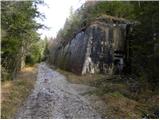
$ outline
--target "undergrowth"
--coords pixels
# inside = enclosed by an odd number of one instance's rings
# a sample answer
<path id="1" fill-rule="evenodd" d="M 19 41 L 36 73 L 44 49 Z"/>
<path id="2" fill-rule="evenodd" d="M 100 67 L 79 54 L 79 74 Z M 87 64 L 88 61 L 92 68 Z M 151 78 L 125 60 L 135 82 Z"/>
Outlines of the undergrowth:
<path id="1" fill-rule="evenodd" d="M 34 67 L 26 67 L 20 72 L 15 80 L 9 80 L 2 82 L 1 95 L 1 118 L 3 119 L 7 119 L 11 118 L 13 119 L 17 111 L 21 106 L 31 91 L 33 89 L 36 77 L 36 68 Z"/>

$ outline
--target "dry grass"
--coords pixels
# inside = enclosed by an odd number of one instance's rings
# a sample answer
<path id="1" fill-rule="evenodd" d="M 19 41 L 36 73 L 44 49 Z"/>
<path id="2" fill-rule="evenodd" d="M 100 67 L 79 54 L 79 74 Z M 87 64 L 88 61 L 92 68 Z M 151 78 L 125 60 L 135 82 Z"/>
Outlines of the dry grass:
<path id="1" fill-rule="evenodd" d="M 147 116 L 147 118 L 156 118 L 158 117 L 154 115 L 154 112 L 158 110 L 159 102 L 159 98 L 158 94 L 148 90 L 144 90 L 137 94 L 131 92 L 128 85 L 127 85 L 125 80 L 119 76 L 113 76 L 98 74 L 92 74 L 81 76 L 76 75 L 70 72 L 65 71 L 60 69 L 55 69 L 59 72 L 67 77 L 68 81 L 72 82 L 70 83 L 80 84 L 84 84 L 96 87 L 97 89 L 88 93 L 88 94 L 97 96 L 105 102 L 108 107 L 107 106 L 106 114 L 107 118 L 113 118 L 111 119 L 120 118 L 128 118 L 133 119 L 145 117 Z"/>
<path id="2" fill-rule="evenodd" d="M 117 78 L 120 80 L 98 80 L 94 82 L 94 83 L 97 88 L 96 90 L 89 94 L 93 94 L 100 97 L 106 104 L 108 107 L 107 106 L 106 116 L 109 118 L 116 119 L 121 118 L 133 119 L 145 117 L 150 118 L 155 118 L 159 117 L 157 115 L 159 107 L 159 98 L 158 94 L 154 92 L 149 90 L 141 91 L 140 93 L 136 94 L 130 91 L 129 87 L 126 83 L 125 81 L 121 81 L 121 79 Z"/>
<path id="3" fill-rule="evenodd" d="M 32 67 L 26 67 L 18 74 L 16 79 L 12 81 L 6 81 L 2 82 L 1 87 L 1 118 L 14 118 L 14 116 L 18 109 L 23 103 L 31 91 L 33 89 L 36 78 L 36 66 Z"/>
<path id="4" fill-rule="evenodd" d="M 68 81 L 72 83 L 78 84 L 82 84 L 91 85 L 91 83 L 93 83 L 98 80 L 101 79 L 105 79 L 106 77 L 106 75 L 100 74 L 93 74 L 81 75 L 77 75 L 71 72 L 65 71 L 61 69 L 57 69 L 55 70 L 66 76 Z"/>
<path id="5" fill-rule="evenodd" d="M 128 98 L 123 96 L 121 93 L 117 92 L 111 92 L 113 93 L 108 93 L 102 96 L 103 100 L 104 100 L 108 107 L 107 111 L 106 112 L 106 116 L 108 116 L 108 118 L 116 119 L 125 118 L 132 119 L 141 118 L 142 115 L 141 112 L 136 109 L 136 107 L 138 104 L 137 102 Z"/>

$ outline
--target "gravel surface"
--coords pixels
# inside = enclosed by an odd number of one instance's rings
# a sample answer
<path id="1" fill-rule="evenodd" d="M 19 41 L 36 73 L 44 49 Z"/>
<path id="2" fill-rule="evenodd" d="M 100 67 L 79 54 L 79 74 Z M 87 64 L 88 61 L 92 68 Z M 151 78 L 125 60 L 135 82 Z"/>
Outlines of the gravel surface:
<path id="1" fill-rule="evenodd" d="M 101 118 L 101 115 L 97 112 L 89 101 L 83 96 L 81 94 L 86 92 L 87 91 L 94 89 L 88 86 L 76 84 L 73 84 L 69 83 L 63 75 L 57 72 L 50 69 L 45 63 L 41 63 L 38 68 L 38 72 L 37 79 L 34 90 L 33 91 L 25 103 L 20 109 L 17 113 L 16 118 L 28 118 L 32 119 L 32 118 L 36 119 L 51 118 L 55 119 L 72 118 L 76 119 L 77 118 L 81 119 L 82 118 L 91 118 L 89 119 L 96 118 Z"/>

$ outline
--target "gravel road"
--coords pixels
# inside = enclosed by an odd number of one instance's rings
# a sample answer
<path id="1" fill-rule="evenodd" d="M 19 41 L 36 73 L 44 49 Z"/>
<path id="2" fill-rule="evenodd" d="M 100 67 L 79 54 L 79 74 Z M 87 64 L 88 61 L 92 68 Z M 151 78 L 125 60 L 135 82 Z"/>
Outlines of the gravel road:
<path id="1" fill-rule="evenodd" d="M 51 118 L 55 119 L 72 118 L 76 119 L 77 118 L 81 119 L 90 118 L 90 119 L 95 118 L 101 118 L 101 115 L 96 111 L 92 105 L 85 97 L 80 94 L 83 92 L 88 91 L 93 88 L 88 86 L 76 84 L 73 84 L 69 83 L 63 75 L 49 68 L 45 63 L 41 63 L 38 67 L 38 71 L 37 80 L 33 91 L 24 104 L 19 110 L 16 115 L 16 118 L 19 118 L 24 119 L 22 118 L 30 119 L 34 118 L 35 119 L 46 119 Z"/>

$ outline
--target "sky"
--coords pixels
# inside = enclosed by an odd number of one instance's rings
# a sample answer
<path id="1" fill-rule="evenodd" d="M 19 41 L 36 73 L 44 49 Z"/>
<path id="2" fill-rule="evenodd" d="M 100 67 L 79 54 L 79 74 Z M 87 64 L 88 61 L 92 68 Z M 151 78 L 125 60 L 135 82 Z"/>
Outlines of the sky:
<path id="1" fill-rule="evenodd" d="M 86 0 L 44 0 L 44 2 L 48 5 L 40 5 L 38 6 L 38 10 L 45 15 L 46 19 L 43 20 L 43 21 L 39 19 L 35 19 L 38 20 L 36 21 L 45 25 L 50 28 L 48 30 L 46 29 L 42 30 L 44 29 L 39 30 L 38 33 L 40 33 L 42 38 L 46 37 L 44 36 L 50 37 L 54 37 L 52 38 L 56 37 L 57 33 L 61 27 L 62 29 L 63 27 L 63 26 L 67 17 L 69 17 L 71 5 L 74 11 L 75 10 L 81 6 L 85 1 Z"/>

